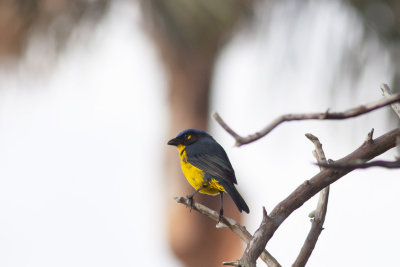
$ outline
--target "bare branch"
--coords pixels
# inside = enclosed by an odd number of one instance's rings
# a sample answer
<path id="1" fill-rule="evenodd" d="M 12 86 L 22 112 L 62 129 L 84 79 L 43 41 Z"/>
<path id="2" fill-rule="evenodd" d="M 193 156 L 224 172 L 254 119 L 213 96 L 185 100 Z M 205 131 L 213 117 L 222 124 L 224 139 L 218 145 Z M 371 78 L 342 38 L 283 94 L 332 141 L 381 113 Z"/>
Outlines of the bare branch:
<path id="1" fill-rule="evenodd" d="M 382 84 L 381 87 L 382 92 L 383 96 L 388 97 L 393 95 L 393 93 L 392 91 L 387 84 Z M 400 104 L 398 103 L 393 103 L 391 106 L 392 108 L 399 118 L 400 118 Z"/>
<path id="2" fill-rule="evenodd" d="M 236 146 L 239 146 L 253 142 L 263 137 L 269 133 L 279 125 L 284 122 L 290 121 L 301 120 L 340 120 L 355 117 L 372 111 L 380 108 L 400 101 L 400 93 L 397 93 L 374 102 L 349 109 L 345 111 L 341 112 L 330 112 L 328 108 L 327 112 L 317 113 L 288 114 L 280 116 L 274 120 L 268 125 L 260 131 L 245 137 L 240 136 L 227 125 L 219 115 L 218 113 L 214 113 L 213 117 L 227 132 L 233 136 L 236 141 Z"/>
<path id="3" fill-rule="evenodd" d="M 240 258 L 240 262 L 243 266 L 250 267 L 256 267 L 256 261 L 258 258 L 260 254 L 264 249 L 266 245 L 267 242 L 264 237 L 265 233 L 264 233 L 266 230 L 265 225 L 267 225 L 271 219 L 267 214 L 267 213 L 264 207 L 263 208 L 263 218 L 260 226 L 255 232 L 253 237 L 250 242 L 249 242 L 241 259 Z"/>
<path id="4" fill-rule="evenodd" d="M 347 167 L 343 169 L 321 169 L 321 171 L 309 180 L 306 181 L 273 209 L 269 217 L 264 209 L 262 223 L 248 244 L 241 259 L 237 261 L 223 263 L 226 265 L 254 267 L 257 259 L 275 232 L 287 217 L 317 193 L 322 190 L 316 211 L 313 214 L 314 218 L 312 226 L 310 231 L 300 253 L 293 266 L 304 266 L 308 260 L 314 248 L 320 234 L 323 229 L 323 224 L 325 219 L 329 194 L 329 185 L 355 169 L 354 167 Z M 393 104 L 400 101 L 400 93 L 397 94 L 386 96 L 386 98 L 341 112 L 330 112 L 328 108 L 327 112 L 320 113 L 286 114 L 277 118 L 260 131 L 245 137 L 239 135 L 216 113 L 213 115 L 217 122 L 230 134 L 236 139 L 236 147 L 253 142 L 265 136 L 282 123 L 287 121 L 302 120 L 340 120 L 355 117 L 372 111 L 385 106 Z M 339 164 L 355 161 L 363 163 L 379 155 L 396 146 L 396 140 L 400 134 L 400 128 L 397 128 L 373 141 L 374 128 L 371 130 L 362 146 L 347 156 L 338 161 Z M 316 137 L 309 135 L 310 140 L 314 142 L 316 149 L 315 155 L 320 164 L 326 164 L 326 160 L 320 143 Z"/>
<path id="5" fill-rule="evenodd" d="M 400 168 L 400 160 L 390 161 L 377 160 L 375 161 L 368 162 L 358 161 L 341 163 L 335 162 L 330 164 L 324 163 L 320 163 L 316 164 L 320 166 L 320 167 L 338 169 L 364 169 L 372 167 L 382 167 L 392 169 Z"/>
<path id="6" fill-rule="evenodd" d="M 257 231 L 260 235 L 254 235 L 253 240 L 257 239 L 262 241 L 263 246 L 265 246 L 278 228 L 286 219 L 291 213 L 303 205 L 303 204 L 320 191 L 327 186 L 333 183 L 353 170 L 355 168 L 343 169 L 335 169 L 329 168 L 321 171 L 316 175 L 299 186 L 285 199 L 278 204 L 271 212 L 267 221 L 261 224 Z M 365 142 L 357 149 L 345 157 L 337 161 L 338 163 L 353 162 L 357 160 L 365 162 L 383 153 L 392 148 L 396 145 L 396 140 L 400 133 L 400 128 L 397 128 L 376 139 L 375 139 L 373 143 Z M 251 246 L 252 242 L 251 240 L 246 247 L 246 251 Z"/>
<path id="7" fill-rule="evenodd" d="M 320 194 L 316 210 L 312 212 L 313 214 L 313 218 L 311 228 L 304 243 L 298 256 L 292 266 L 298 267 L 305 266 L 311 254 L 314 249 L 320 235 L 323 229 L 323 225 L 326 217 L 327 209 L 330 187 L 326 186 L 320 193 Z M 309 140 L 313 142 L 315 149 L 313 153 L 318 163 L 327 163 L 325 155 L 323 150 L 322 145 L 317 137 L 311 134 L 306 134 L 306 136 Z M 321 171 L 324 169 L 320 166 Z"/>
<path id="8" fill-rule="evenodd" d="M 319 163 L 328 163 L 325 161 L 327 161 L 323 150 L 322 147 L 322 145 L 317 137 L 309 133 L 305 134 L 305 136 L 314 144 L 315 148 L 315 149 L 313 152 L 314 157 L 316 158 Z"/>
<path id="9" fill-rule="evenodd" d="M 226 216 L 222 216 L 221 221 L 223 225 L 228 228 L 247 244 L 249 243 L 253 236 L 248 232 L 246 228 L 234 220 Z M 217 222 L 219 218 L 219 213 L 197 202 L 193 201 L 193 210 L 194 210 L 204 215 Z M 263 250 L 260 257 L 268 266 L 273 267 L 279 267 L 281 266 L 278 262 L 267 250 Z M 179 203 L 180 203 L 190 208 L 190 204 L 188 199 L 184 197 L 175 197 L 174 199 Z M 229 265 L 227 262 L 225 265 Z"/>
<path id="10" fill-rule="evenodd" d="M 223 129 L 224 129 L 238 142 L 244 138 L 242 137 L 236 133 L 233 129 L 228 126 L 225 122 L 219 115 L 216 111 L 213 115 L 213 117 L 220 125 Z M 239 146 L 241 145 L 237 143 L 236 145 Z"/>

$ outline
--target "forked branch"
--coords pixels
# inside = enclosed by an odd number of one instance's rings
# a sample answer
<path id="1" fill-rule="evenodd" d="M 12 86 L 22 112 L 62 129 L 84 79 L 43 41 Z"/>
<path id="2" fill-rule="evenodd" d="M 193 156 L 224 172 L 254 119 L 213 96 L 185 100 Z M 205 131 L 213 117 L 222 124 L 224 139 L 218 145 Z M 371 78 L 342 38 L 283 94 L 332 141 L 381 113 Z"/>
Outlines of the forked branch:
<path id="1" fill-rule="evenodd" d="M 382 84 L 381 87 L 381 89 L 383 96 L 388 97 L 392 96 L 393 94 L 392 90 L 391 90 L 387 84 Z M 398 103 L 395 103 L 391 104 L 391 106 L 392 108 L 399 118 L 400 118 L 400 104 Z"/>
<path id="2" fill-rule="evenodd" d="M 328 201 L 329 196 L 330 186 L 326 186 L 320 193 L 320 194 L 316 210 L 311 213 L 312 221 L 311 228 L 303 245 L 297 258 L 292 266 L 297 267 L 305 266 L 314 249 L 320 235 L 322 231 L 327 211 Z M 306 137 L 314 144 L 315 148 L 313 152 L 314 157 L 316 158 L 318 163 L 327 163 L 326 157 L 324 152 L 322 148 L 322 145 L 317 137 L 311 134 L 306 134 Z M 323 167 L 320 167 L 321 171 L 323 170 Z"/>
<path id="3" fill-rule="evenodd" d="M 395 141 L 399 142 L 400 128 L 397 128 L 373 140 L 373 128 L 364 143 L 357 149 L 345 157 L 333 163 L 327 164 L 321 143 L 312 135 L 307 136 L 314 144 L 316 148 L 315 155 L 321 169 L 319 173 L 299 186 L 285 199 L 278 204 L 268 216 L 263 208 L 263 221 L 253 236 L 242 226 L 230 218 L 223 217 L 221 222 L 248 244 L 240 260 L 224 263 L 224 265 L 252 267 L 256 266 L 256 261 L 260 256 L 270 266 L 281 266 L 265 249 L 267 244 L 281 224 L 297 209 L 317 193 L 321 192 L 317 207 L 313 215 L 313 221 L 311 229 L 303 246 L 293 266 L 304 266 L 309 258 L 321 233 L 326 214 L 329 192 L 329 185 L 355 169 L 376 166 L 391 168 L 397 168 L 400 164 L 399 159 L 394 162 L 379 161 L 367 162 L 397 145 Z M 240 136 L 230 127 L 224 121 L 216 112 L 213 116 L 217 121 L 236 141 L 236 147 L 253 142 L 265 136 L 282 123 L 287 121 L 302 120 L 340 120 L 355 117 L 367 113 L 390 104 L 400 118 L 400 105 L 395 102 L 400 102 L 400 93 L 392 94 L 388 85 L 381 85 L 385 98 L 341 112 L 330 112 L 328 108 L 327 112 L 317 113 L 291 114 L 283 115 L 277 118 L 260 131 L 245 137 Z M 218 213 L 198 203 L 194 203 L 194 209 L 218 222 Z M 175 198 L 178 202 L 188 206 L 189 202 L 184 198 Z"/>

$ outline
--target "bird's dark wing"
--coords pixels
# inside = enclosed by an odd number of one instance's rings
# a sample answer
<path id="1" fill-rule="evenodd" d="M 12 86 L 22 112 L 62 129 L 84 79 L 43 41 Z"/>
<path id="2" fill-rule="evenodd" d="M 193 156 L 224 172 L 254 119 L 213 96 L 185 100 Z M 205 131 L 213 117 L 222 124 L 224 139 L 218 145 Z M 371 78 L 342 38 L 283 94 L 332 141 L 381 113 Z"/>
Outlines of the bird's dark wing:
<path id="1" fill-rule="evenodd" d="M 199 140 L 195 143 L 187 147 L 186 151 L 188 162 L 200 169 L 210 176 L 224 180 L 228 182 L 236 184 L 237 183 L 234 171 L 225 151 L 212 137 L 204 137 Z"/>

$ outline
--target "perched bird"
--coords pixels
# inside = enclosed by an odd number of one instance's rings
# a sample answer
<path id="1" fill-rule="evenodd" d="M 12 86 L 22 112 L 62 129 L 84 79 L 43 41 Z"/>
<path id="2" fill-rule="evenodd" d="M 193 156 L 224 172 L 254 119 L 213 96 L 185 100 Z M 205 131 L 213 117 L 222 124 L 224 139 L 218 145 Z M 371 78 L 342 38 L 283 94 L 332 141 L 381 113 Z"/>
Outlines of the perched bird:
<path id="1" fill-rule="evenodd" d="M 169 141 L 167 145 L 172 145 L 178 148 L 181 161 L 181 167 L 184 174 L 188 181 L 195 190 L 192 194 L 187 196 L 192 206 L 193 196 L 199 192 L 211 195 L 220 195 L 221 202 L 221 206 L 219 214 L 219 221 L 223 215 L 223 192 L 228 193 L 230 195 L 240 212 L 244 211 L 249 214 L 249 208 L 235 187 L 237 183 L 234 171 L 225 151 L 213 138 L 213 137 L 204 131 L 193 129 L 187 129 L 178 134 L 177 136 Z"/>

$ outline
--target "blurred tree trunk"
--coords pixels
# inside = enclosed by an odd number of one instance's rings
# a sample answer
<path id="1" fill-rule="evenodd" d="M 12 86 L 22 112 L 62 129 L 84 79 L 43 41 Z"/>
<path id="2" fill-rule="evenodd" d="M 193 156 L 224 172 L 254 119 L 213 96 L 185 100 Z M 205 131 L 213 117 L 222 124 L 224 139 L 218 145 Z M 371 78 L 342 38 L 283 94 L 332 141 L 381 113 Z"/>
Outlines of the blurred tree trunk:
<path id="1" fill-rule="evenodd" d="M 168 74 L 170 121 L 169 137 L 174 137 L 181 131 L 187 128 L 207 129 L 210 88 L 214 66 L 222 43 L 227 39 L 231 30 L 244 10 L 239 1 L 232 1 L 228 2 L 219 0 L 201 1 L 176 0 L 172 1 L 148 0 L 142 2 L 148 29 L 154 39 Z M 176 256 L 187 266 L 193 267 L 208 266 L 220 266 L 224 259 L 236 259 L 240 257 L 243 246 L 242 242 L 234 235 L 227 230 L 216 229 L 214 222 L 175 203 L 171 197 L 186 195 L 194 191 L 181 173 L 178 154 L 177 150 L 170 148 L 167 153 L 165 182 L 167 207 L 166 218 L 168 230 L 169 243 Z M 219 198 L 199 194 L 194 199 L 212 208 L 219 209 Z M 240 221 L 240 214 L 230 198 L 225 197 L 224 205 L 225 213 Z"/>
<path id="2" fill-rule="evenodd" d="M 207 129 L 210 86 L 214 64 L 221 46 L 228 39 L 232 29 L 246 9 L 246 5 L 237 0 L 173 0 L 169 1 L 159 0 L 144 0 L 145 16 L 154 27 L 149 28 L 159 49 L 169 75 L 170 101 L 170 137 L 174 136 L 183 129 L 190 128 Z M 64 0 L 50 1 L 43 0 L 21 1 L 8 1 L 0 0 L 0 61 L 7 58 L 23 55 L 24 49 L 30 36 L 39 33 L 45 36 L 50 35 L 55 42 L 47 45 L 55 46 L 57 50 L 62 47 L 72 31 L 81 21 L 94 22 L 102 17 L 111 0 L 78 0 L 68 1 Z M 226 230 L 217 230 L 214 223 L 195 213 L 183 208 L 171 200 L 172 196 L 189 194 L 192 190 L 181 173 L 176 150 L 168 149 L 166 184 L 168 202 L 167 219 L 171 246 L 176 255 L 188 266 L 220 266 L 223 259 L 231 258 L 236 260 L 241 254 L 242 243 L 239 239 Z M 199 196 L 195 199 L 214 208 L 219 209 L 219 198 Z M 227 196 L 224 205 L 226 214 L 239 216 L 236 208 Z"/>
<path id="3" fill-rule="evenodd" d="M 229 231 L 216 229 L 215 223 L 203 216 L 184 208 L 173 201 L 171 197 L 185 195 L 190 193 L 194 190 L 188 183 L 182 173 L 176 149 L 169 149 L 167 157 L 167 163 L 166 182 L 168 186 L 167 199 L 167 217 L 169 241 L 173 251 L 186 266 L 220 266 L 223 259 L 230 258 L 235 259 L 240 256 L 242 247 L 241 241 Z M 207 55 L 186 55 L 183 64 L 176 65 L 175 60 L 164 62 L 170 71 L 169 96 L 170 114 L 171 118 L 169 136 L 173 137 L 180 131 L 187 128 L 207 129 L 210 83 L 216 54 L 211 53 Z M 219 197 L 213 197 L 198 194 L 195 200 L 215 209 L 219 209 Z M 227 214 L 231 215 L 239 213 L 232 201 L 225 197 L 224 206 Z"/>

